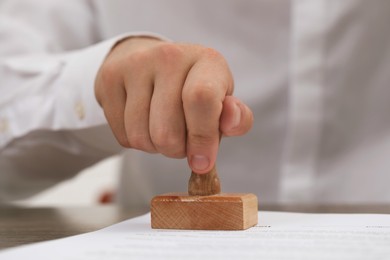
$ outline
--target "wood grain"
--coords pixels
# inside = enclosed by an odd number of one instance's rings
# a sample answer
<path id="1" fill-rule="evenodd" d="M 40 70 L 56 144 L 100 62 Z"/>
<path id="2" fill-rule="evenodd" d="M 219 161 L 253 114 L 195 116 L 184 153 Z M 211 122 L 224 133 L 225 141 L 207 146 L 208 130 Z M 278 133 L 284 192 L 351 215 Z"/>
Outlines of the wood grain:
<path id="1" fill-rule="evenodd" d="M 211 230 L 244 230 L 257 224 L 258 206 L 257 198 L 254 194 L 232 193 L 225 193 L 208 196 L 190 196 L 184 193 L 170 193 L 153 197 L 151 204 L 151 220 L 152 228 L 161 229 L 176 229 Z"/>
<path id="2" fill-rule="evenodd" d="M 192 196 L 205 196 L 218 194 L 221 192 L 221 188 L 219 178 L 216 169 L 216 168 L 215 164 L 211 171 L 206 174 L 197 174 L 193 172 L 191 172 L 191 176 L 189 180 L 188 187 L 188 194 Z"/>

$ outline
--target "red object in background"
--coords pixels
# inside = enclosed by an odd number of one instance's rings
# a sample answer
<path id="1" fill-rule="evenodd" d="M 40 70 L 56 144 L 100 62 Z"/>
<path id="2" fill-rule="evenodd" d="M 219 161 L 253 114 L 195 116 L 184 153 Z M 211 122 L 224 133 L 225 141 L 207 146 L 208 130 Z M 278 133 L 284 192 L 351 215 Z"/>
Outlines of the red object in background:
<path id="1" fill-rule="evenodd" d="M 114 202 L 114 199 L 115 195 L 113 191 L 111 190 L 107 190 L 109 191 L 105 191 L 100 194 L 102 195 L 100 195 L 98 200 L 100 204 L 110 204 Z"/>

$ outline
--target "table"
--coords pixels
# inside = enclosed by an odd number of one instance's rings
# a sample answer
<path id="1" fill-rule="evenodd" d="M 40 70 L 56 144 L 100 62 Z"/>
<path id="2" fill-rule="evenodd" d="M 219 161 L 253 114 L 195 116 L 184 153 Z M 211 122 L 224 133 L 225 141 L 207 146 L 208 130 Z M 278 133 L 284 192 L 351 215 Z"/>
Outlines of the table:
<path id="1" fill-rule="evenodd" d="M 70 236 L 97 230 L 121 221 L 141 215 L 149 211 L 147 208 L 133 209 L 127 209 L 116 206 L 74 207 L 62 208 L 27 208 L 7 206 L 0 206 L 0 249 L 12 247 L 25 244 Z M 390 214 L 390 204 L 384 205 L 261 205 L 258 210 L 281 211 L 304 212 L 315 213 L 381 213 Z"/>
<path id="2" fill-rule="evenodd" d="M 114 206 L 78 207 L 56 208 L 28 208 L 5 206 L 0 206 L 0 249 L 7 248 L 30 243 L 65 237 L 93 231 L 100 229 L 121 221 L 141 215 L 149 211 L 146 209 L 126 209 Z"/>

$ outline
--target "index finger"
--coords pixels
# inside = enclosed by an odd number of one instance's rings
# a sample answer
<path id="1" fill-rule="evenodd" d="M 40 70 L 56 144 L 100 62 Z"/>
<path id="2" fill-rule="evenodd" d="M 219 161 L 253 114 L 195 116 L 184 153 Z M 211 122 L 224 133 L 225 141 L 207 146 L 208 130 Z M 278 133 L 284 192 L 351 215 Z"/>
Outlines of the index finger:
<path id="1" fill-rule="evenodd" d="M 187 140 L 186 144 L 187 158 L 190 166 L 193 171 L 200 174 L 209 172 L 215 164 L 218 151 L 220 134 L 219 127 L 224 98 L 232 93 L 233 89 L 233 80 L 229 69 L 223 58 L 217 57 L 208 58 L 202 59 L 195 63 L 188 73 L 183 89 L 183 105 L 187 130 Z"/>

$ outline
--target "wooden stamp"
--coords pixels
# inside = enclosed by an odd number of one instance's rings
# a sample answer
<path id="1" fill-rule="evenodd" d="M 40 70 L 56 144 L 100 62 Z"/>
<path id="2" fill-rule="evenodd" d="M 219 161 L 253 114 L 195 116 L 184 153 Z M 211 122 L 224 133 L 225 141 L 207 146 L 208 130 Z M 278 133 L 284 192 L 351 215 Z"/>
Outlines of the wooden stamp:
<path id="1" fill-rule="evenodd" d="M 254 194 L 234 193 L 220 193 L 220 182 L 215 167 L 209 173 L 200 175 L 192 172 L 188 187 L 188 194 L 182 193 L 170 193 L 157 196 L 152 199 L 151 204 L 151 220 L 152 228 L 161 229 L 179 229 L 202 230 L 243 230 L 251 227 L 257 224 L 258 208 L 258 202 L 257 198 Z"/>

